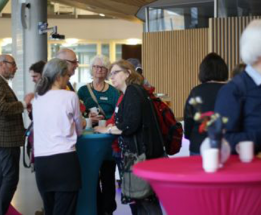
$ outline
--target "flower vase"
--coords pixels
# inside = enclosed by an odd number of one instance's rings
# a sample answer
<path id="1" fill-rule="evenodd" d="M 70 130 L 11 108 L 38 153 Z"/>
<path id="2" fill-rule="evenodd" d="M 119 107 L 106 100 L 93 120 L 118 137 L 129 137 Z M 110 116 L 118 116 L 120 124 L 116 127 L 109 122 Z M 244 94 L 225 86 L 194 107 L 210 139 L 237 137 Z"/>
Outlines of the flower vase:
<path id="1" fill-rule="evenodd" d="M 215 148 L 220 150 L 221 148 L 221 144 L 223 136 L 223 125 L 222 120 L 221 118 L 217 118 L 208 128 L 207 130 L 208 136 L 210 140 L 210 144 L 211 148 Z"/>

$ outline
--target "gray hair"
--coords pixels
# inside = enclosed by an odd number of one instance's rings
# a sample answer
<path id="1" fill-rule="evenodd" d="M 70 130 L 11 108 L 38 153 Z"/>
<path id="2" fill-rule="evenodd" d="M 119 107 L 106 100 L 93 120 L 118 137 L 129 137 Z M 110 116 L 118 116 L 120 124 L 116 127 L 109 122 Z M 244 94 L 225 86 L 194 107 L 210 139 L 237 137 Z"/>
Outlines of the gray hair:
<path id="1" fill-rule="evenodd" d="M 68 65 L 66 61 L 56 58 L 55 58 L 46 63 L 46 64 L 43 71 L 42 77 L 36 86 L 36 91 L 35 89 L 36 94 L 41 95 L 43 95 L 50 90 L 55 81 L 56 81 L 57 77 L 66 75 L 68 71 Z"/>
<path id="2" fill-rule="evenodd" d="M 107 70 L 107 76 L 108 74 L 109 68 L 111 64 L 109 58 L 103 55 L 98 55 L 94 56 L 91 60 L 90 65 L 90 70 L 92 75 L 92 68 L 94 64 L 97 60 L 100 60 L 102 62 L 102 66 L 106 68 Z"/>
<path id="3" fill-rule="evenodd" d="M 251 22 L 250 23 L 243 32 L 240 41 L 240 54 L 243 61 L 247 64 L 248 64 L 252 65 L 258 61 L 261 56 L 261 21 L 259 18 L 258 20 L 254 20 Z"/>

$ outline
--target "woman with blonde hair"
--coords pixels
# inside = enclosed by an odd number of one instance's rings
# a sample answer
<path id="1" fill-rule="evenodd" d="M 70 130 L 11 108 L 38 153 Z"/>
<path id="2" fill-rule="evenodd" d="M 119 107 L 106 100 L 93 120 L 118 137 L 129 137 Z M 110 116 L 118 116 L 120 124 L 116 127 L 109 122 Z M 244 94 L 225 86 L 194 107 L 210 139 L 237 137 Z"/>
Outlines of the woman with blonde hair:
<path id="1" fill-rule="evenodd" d="M 153 116 L 153 112 L 149 105 L 148 100 L 146 96 L 141 95 L 141 90 L 145 91 L 143 84 L 144 79 L 140 74 L 136 72 L 132 64 L 124 60 L 120 60 L 113 63 L 110 68 L 110 76 L 112 83 L 116 89 L 120 90 L 124 95 L 119 107 L 115 109 L 115 125 L 110 125 L 106 127 L 96 127 L 95 131 L 102 133 L 107 133 L 119 135 L 119 144 L 121 149 L 123 166 L 127 166 L 124 160 L 126 153 L 136 153 L 139 155 L 145 153 L 147 159 L 161 157 L 163 154 L 163 147 L 160 140 L 160 135 L 156 128 L 155 123 L 158 123 Z M 158 200 L 153 192 L 151 195 L 140 199 L 131 198 L 122 194 L 122 203 L 130 203 L 135 202 L 137 209 L 137 213 L 142 215 L 149 214 L 161 215 L 162 213 Z"/>

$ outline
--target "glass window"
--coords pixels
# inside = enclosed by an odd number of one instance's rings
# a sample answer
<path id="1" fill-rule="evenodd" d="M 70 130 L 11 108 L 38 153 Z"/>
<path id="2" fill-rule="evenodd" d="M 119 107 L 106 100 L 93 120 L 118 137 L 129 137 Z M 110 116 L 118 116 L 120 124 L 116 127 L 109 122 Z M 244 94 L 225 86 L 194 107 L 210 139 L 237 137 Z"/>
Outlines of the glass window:
<path id="1" fill-rule="evenodd" d="M 116 53 L 115 59 L 118 60 L 122 59 L 122 44 L 116 44 L 116 51 L 115 55 Z"/>
<path id="2" fill-rule="evenodd" d="M 149 28 L 150 32 L 163 31 L 178 30 L 182 29 L 201 28 L 208 27 L 208 19 L 214 16 L 214 2 L 209 2 L 205 3 L 202 3 L 190 5 L 175 6 L 166 8 L 149 8 Z"/>
<path id="3" fill-rule="evenodd" d="M 12 44 L 6 44 L 8 45 L 4 45 L 0 48 L 2 48 L 2 54 L 4 55 L 8 54 L 8 55 L 12 54 Z"/>
<path id="4" fill-rule="evenodd" d="M 73 50 L 76 54 L 77 58 L 79 62 L 79 66 L 76 70 L 74 75 L 70 78 L 71 83 L 86 83 L 91 81 L 91 77 L 89 69 L 91 59 L 96 55 L 97 55 L 97 44 L 75 44 L 68 46 L 64 46 L 61 44 L 51 44 L 51 58 L 55 57 L 56 53 L 62 48 L 68 48 Z"/>
<path id="5" fill-rule="evenodd" d="M 102 44 L 101 49 L 101 51 L 102 55 L 107 56 L 109 59 L 110 57 L 110 49 L 109 44 Z"/>

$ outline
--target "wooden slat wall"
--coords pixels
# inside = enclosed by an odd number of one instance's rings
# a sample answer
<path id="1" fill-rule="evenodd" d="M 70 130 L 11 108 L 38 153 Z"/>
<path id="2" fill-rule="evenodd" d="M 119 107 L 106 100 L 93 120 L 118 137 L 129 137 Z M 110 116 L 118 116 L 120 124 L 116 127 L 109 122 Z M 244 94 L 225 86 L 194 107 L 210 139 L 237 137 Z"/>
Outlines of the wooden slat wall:
<path id="1" fill-rule="evenodd" d="M 251 20 L 259 18 L 260 19 L 261 17 L 230 17 L 226 18 L 214 18 L 209 20 L 209 52 L 215 52 L 222 56 L 227 63 L 230 71 L 234 68 L 234 66 L 240 63 L 239 44 L 240 37 L 244 29 L 248 24 Z"/>
<path id="2" fill-rule="evenodd" d="M 144 71 L 144 75 L 152 85 L 156 87 L 156 92 L 168 94 L 171 99 L 171 105 L 177 118 L 183 117 L 183 111 L 184 105 L 191 88 L 199 84 L 197 77 L 200 63 L 209 50 L 208 45 L 208 28 L 204 28 L 200 29 L 186 30 L 149 33 L 143 33 L 142 62 Z"/>

